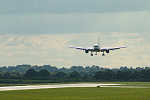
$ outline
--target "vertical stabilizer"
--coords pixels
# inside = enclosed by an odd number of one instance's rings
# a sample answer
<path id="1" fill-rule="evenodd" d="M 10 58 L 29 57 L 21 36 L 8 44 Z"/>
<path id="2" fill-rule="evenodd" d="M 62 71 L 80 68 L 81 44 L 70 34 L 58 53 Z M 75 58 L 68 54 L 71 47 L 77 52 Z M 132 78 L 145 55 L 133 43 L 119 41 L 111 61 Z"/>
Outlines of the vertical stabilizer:
<path id="1" fill-rule="evenodd" d="M 100 36 L 99 34 L 98 42 L 99 48 L 100 46 Z"/>

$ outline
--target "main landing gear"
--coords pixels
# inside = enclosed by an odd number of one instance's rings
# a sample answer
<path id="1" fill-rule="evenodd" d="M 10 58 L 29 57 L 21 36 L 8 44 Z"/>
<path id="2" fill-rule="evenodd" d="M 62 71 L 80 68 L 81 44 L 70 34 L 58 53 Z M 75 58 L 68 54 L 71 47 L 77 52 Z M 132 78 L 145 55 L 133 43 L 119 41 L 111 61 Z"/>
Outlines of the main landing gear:
<path id="1" fill-rule="evenodd" d="M 91 52 L 91 56 L 93 56 L 92 51 Z"/>
<path id="2" fill-rule="evenodd" d="M 102 54 L 102 56 L 105 56 L 105 54 Z"/>
<path id="3" fill-rule="evenodd" d="M 103 56 L 105 56 L 104 51 L 102 55 Z"/>
<path id="4" fill-rule="evenodd" d="M 93 56 L 93 53 L 91 51 L 91 56 Z M 102 55 L 103 56 L 105 56 L 104 51 Z M 97 52 L 94 54 L 97 55 Z"/>

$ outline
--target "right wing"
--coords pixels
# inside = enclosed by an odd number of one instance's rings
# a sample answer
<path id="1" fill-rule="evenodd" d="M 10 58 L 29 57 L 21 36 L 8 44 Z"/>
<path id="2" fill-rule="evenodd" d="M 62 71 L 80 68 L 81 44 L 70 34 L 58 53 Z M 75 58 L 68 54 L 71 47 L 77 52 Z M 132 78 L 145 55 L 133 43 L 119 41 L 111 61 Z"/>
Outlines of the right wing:
<path id="1" fill-rule="evenodd" d="M 81 50 L 86 50 L 93 51 L 94 50 L 93 47 L 83 48 L 84 47 L 79 47 L 69 46 L 69 48 L 73 48 Z"/>

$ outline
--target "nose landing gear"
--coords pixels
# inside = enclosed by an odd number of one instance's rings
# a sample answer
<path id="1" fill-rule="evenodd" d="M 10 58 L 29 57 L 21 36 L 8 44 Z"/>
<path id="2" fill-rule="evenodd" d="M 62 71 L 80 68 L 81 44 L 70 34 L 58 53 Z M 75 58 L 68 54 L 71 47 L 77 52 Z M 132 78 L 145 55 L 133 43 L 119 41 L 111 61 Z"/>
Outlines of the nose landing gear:
<path id="1" fill-rule="evenodd" d="M 94 54 L 97 55 L 97 52 Z"/>

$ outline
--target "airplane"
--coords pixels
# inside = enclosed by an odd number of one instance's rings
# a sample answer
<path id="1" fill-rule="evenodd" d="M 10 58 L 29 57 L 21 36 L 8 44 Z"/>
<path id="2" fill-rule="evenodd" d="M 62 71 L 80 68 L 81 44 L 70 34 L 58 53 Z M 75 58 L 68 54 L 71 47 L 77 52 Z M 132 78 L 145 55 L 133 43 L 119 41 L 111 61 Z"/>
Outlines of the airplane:
<path id="1" fill-rule="evenodd" d="M 76 49 L 85 51 L 85 53 L 89 53 L 89 50 L 91 52 L 91 56 L 93 56 L 93 52 L 97 52 L 95 54 L 96 56 L 98 51 L 99 52 L 103 52 L 102 56 L 105 56 L 104 52 L 109 53 L 111 49 L 113 52 L 113 50 L 117 50 L 123 48 L 127 48 L 127 46 L 115 47 L 102 47 L 101 49 L 99 42 L 100 44 L 100 37 L 99 35 L 98 44 L 96 44 L 92 47 L 82 48 L 84 47 L 79 47 L 69 46 L 69 48 L 75 48 Z"/>

